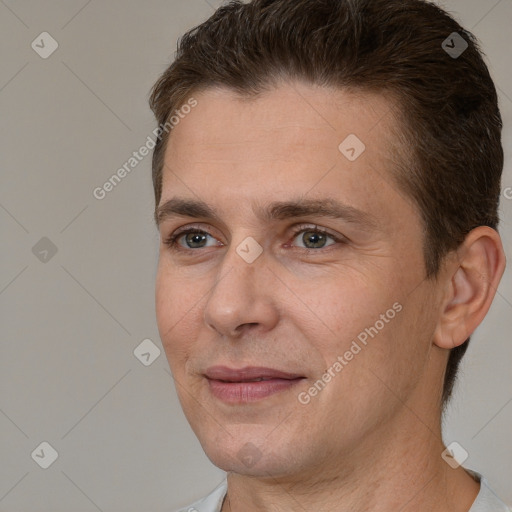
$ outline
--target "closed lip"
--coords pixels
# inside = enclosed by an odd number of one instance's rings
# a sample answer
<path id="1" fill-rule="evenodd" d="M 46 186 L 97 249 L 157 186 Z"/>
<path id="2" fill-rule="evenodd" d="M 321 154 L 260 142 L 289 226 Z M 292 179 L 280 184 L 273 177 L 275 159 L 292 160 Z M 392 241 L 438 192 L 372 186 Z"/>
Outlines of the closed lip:
<path id="1" fill-rule="evenodd" d="M 264 367 L 260 367 L 250 366 L 237 369 L 224 366 L 214 366 L 207 369 L 204 374 L 207 379 L 228 382 L 245 382 L 252 381 L 256 379 L 263 379 L 265 380 L 278 379 L 294 380 L 305 377 L 303 375 L 285 372 L 280 370 Z"/>

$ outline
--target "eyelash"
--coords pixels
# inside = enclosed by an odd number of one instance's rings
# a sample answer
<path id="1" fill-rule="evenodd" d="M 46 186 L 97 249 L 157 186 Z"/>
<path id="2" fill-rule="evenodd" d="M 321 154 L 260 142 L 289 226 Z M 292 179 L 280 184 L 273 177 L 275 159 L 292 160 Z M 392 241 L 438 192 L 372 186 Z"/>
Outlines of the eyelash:
<path id="1" fill-rule="evenodd" d="M 208 235 L 214 238 L 212 234 L 201 229 L 191 227 L 172 234 L 165 239 L 164 243 L 173 250 L 186 252 L 195 251 L 199 249 L 187 248 L 181 247 L 178 241 L 181 237 L 187 234 L 192 233 L 202 235 Z M 347 243 L 347 240 L 336 236 L 333 234 L 316 226 L 308 225 L 301 225 L 294 230 L 292 236 L 292 240 L 296 238 L 299 233 L 309 231 L 330 237 L 337 243 Z M 296 249 L 311 252 L 317 252 L 331 246 L 327 246 L 319 249 L 311 249 L 303 247 L 295 247 Z"/>

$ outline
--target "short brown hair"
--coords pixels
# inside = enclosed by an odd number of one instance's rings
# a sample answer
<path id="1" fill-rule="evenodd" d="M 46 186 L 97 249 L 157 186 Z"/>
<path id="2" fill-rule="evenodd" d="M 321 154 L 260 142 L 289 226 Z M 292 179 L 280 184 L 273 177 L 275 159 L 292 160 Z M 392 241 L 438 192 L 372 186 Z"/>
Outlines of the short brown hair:
<path id="1" fill-rule="evenodd" d="M 416 201 L 424 226 L 424 254 L 426 278 L 436 279 L 444 255 L 458 247 L 472 228 L 482 225 L 497 229 L 503 154 L 501 139 L 502 120 L 499 110 L 496 90 L 475 38 L 443 10 L 431 2 L 421 0 L 253 0 L 247 3 L 235 0 L 220 8 L 205 22 L 186 33 L 179 42 L 176 58 L 155 84 L 151 92 L 150 105 L 159 123 L 164 124 L 192 93 L 213 86 L 223 86 L 244 95 L 255 95 L 275 85 L 279 79 L 299 79 L 312 84 L 382 93 L 397 99 L 401 112 L 401 137 L 407 158 L 400 158 L 393 176 L 401 189 Z M 462 345 L 451 349 L 445 374 L 442 399 L 443 409 L 450 398 L 460 361 L 468 346 L 469 338 Z M 163 160 L 168 134 L 156 144 L 153 156 L 153 182 L 157 207 L 161 197 Z M 455 47 L 454 32 L 461 48 L 468 47 L 459 55 L 450 55 L 445 47 Z"/>

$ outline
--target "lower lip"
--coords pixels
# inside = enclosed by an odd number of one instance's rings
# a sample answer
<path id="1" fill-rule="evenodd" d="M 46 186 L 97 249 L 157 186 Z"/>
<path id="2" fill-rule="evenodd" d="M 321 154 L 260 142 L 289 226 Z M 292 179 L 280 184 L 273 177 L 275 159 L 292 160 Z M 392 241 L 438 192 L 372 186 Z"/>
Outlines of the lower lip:
<path id="1" fill-rule="evenodd" d="M 210 390 L 215 397 L 225 402 L 232 403 L 245 403 L 257 401 L 268 397 L 275 394 L 289 389 L 295 386 L 303 378 L 291 379 L 282 379 L 276 378 L 276 379 L 254 382 L 225 382 L 217 380 L 208 380 Z"/>

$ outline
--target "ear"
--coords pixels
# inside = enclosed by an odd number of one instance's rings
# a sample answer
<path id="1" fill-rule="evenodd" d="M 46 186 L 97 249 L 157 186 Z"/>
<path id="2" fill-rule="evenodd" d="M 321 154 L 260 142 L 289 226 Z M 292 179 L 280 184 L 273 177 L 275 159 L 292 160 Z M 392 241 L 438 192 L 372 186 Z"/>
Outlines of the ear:
<path id="1" fill-rule="evenodd" d="M 482 321 L 487 313 L 493 300 L 506 265 L 506 260 L 500 236 L 496 230 L 486 226 L 480 226 L 469 232 L 463 243 L 457 250 L 453 262 L 449 263 L 444 274 L 447 286 L 433 340 L 438 347 L 446 349 L 451 349 L 464 343 Z"/>

